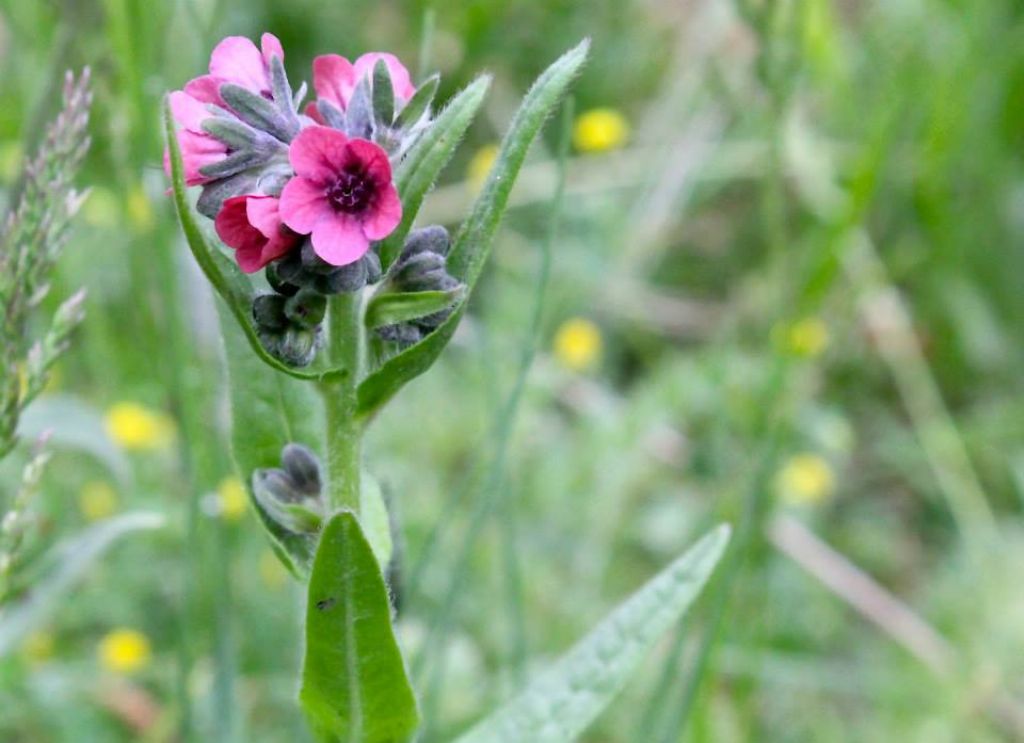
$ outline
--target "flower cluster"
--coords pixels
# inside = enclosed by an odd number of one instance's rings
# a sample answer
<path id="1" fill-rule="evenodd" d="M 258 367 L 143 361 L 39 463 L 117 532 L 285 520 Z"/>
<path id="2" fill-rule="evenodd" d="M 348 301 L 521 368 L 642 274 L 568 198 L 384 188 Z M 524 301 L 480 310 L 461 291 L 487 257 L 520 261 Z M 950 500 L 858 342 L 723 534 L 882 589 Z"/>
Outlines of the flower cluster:
<path id="1" fill-rule="evenodd" d="M 272 292 L 256 297 L 252 315 L 264 346 L 281 360 L 302 367 L 315 356 L 328 295 L 356 291 L 383 278 L 375 243 L 389 236 L 402 220 L 402 204 L 392 178 L 393 167 L 430 123 L 430 106 L 437 88 L 436 76 L 417 88 L 399 59 L 388 53 L 367 53 L 353 62 L 334 54 L 317 57 L 312 65 L 315 100 L 302 107 L 305 84 L 294 94 L 285 72 L 283 47 L 274 35 L 263 34 L 259 48 L 246 37 L 227 37 L 214 48 L 207 73 L 170 94 L 169 104 L 176 123 L 186 185 L 202 187 L 196 210 L 213 220 L 215 230 L 245 273 L 264 271 Z"/>

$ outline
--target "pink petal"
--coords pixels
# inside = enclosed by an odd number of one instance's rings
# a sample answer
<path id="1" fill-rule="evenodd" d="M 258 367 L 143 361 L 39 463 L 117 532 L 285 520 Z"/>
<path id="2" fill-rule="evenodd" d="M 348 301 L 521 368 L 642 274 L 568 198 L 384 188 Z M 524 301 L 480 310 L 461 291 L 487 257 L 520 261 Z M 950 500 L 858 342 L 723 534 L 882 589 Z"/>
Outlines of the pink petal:
<path id="1" fill-rule="evenodd" d="M 205 103 L 213 103 L 224 108 L 225 104 L 219 93 L 219 83 L 217 79 L 210 75 L 205 75 L 193 79 L 185 85 L 184 90 L 187 94 L 199 101 Z"/>
<path id="2" fill-rule="evenodd" d="M 391 166 L 386 151 L 375 143 L 362 139 L 354 138 L 348 141 L 341 166 L 347 165 L 358 162 L 363 171 L 374 183 L 379 189 L 391 182 L 392 178 Z"/>
<path id="3" fill-rule="evenodd" d="M 179 146 L 181 151 L 187 185 L 198 185 L 209 180 L 199 172 L 201 168 L 220 161 L 226 155 L 227 149 L 223 143 L 205 134 L 200 134 L 187 130 L 178 131 Z"/>
<path id="4" fill-rule="evenodd" d="M 263 266 L 260 262 L 262 252 L 267 240 L 261 233 L 250 224 L 247 215 L 246 196 L 236 196 L 226 200 L 217 215 L 214 222 L 216 232 L 223 242 L 236 251 L 236 259 L 244 272 L 251 273 L 257 271 Z"/>
<path id="5" fill-rule="evenodd" d="M 280 235 L 282 223 L 279 210 L 279 199 L 269 196 L 255 196 L 249 195 L 246 207 L 247 220 L 266 237 L 271 240 Z"/>
<path id="6" fill-rule="evenodd" d="M 289 148 L 289 161 L 298 176 L 323 184 L 333 181 L 346 161 L 346 146 L 349 141 L 345 134 L 337 130 L 319 125 L 304 128 L 292 142 Z"/>
<path id="7" fill-rule="evenodd" d="M 372 76 L 374 68 L 378 60 L 383 60 L 389 70 L 395 96 L 403 101 L 408 101 L 415 92 L 415 87 L 412 83 L 409 72 L 393 54 L 380 52 L 372 52 L 360 56 L 354 64 L 355 78 L 356 83 L 365 75 Z"/>
<path id="8" fill-rule="evenodd" d="M 306 104 L 304 114 L 318 124 L 324 125 L 325 123 L 317 108 L 316 103 L 312 101 Z"/>
<path id="9" fill-rule="evenodd" d="M 322 98 L 331 102 L 344 111 L 355 87 L 357 80 L 352 65 L 346 58 L 333 54 L 317 56 L 313 62 L 313 86 L 318 98 Z"/>
<path id="10" fill-rule="evenodd" d="M 320 220 L 334 214 L 327 200 L 323 187 L 301 177 L 293 177 L 284 187 L 280 196 L 279 213 L 282 221 L 293 230 L 302 234 L 309 234 Z"/>
<path id="11" fill-rule="evenodd" d="M 261 254 L 261 261 L 264 266 L 268 263 L 284 255 L 292 250 L 298 242 L 298 236 L 294 234 L 286 234 L 280 233 L 276 236 L 271 238 L 264 247 Z"/>
<path id="12" fill-rule="evenodd" d="M 284 52 L 280 40 L 274 35 L 270 33 L 264 33 L 261 37 L 261 45 L 262 55 L 265 65 L 269 68 L 271 57 L 276 56 L 280 58 L 283 63 L 284 59 Z"/>
<path id="13" fill-rule="evenodd" d="M 363 229 L 366 237 L 372 240 L 379 240 L 388 236 L 399 225 L 402 215 L 402 205 L 396 189 L 392 184 L 388 184 L 379 194 L 376 202 L 372 208 L 371 214 L 363 220 Z"/>
<path id="14" fill-rule="evenodd" d="M 199 133 L 203 131 L 201 123 L 212 115 L 204 104 L 186 92 L 180 91 L 173 91 L 169 97 L 169 103 L 173 117 L 178 124 L 189 130 Z"/>
<path id="15" fill-rule="evenodd" d="M 343 266 L 354 262 L 363 256 L 369 248 L 369 242 L 358 221 L 350 216 L 339 213 L 333 213 L 328 217 L 320 220 L 314 227 L 311 238 L 314 251 L 318 256 L 331 265 Z"/>
<path id="16" fill-rule="evenodd" d="M 269 90 L 269 83 L 262 55 L 250 39 L 239 36 L 231 36 L 222 40 L 213 50 L 209 68 L 210 74 L 221 81 L 236 84 L 251 90 L 259 92 Z"/>

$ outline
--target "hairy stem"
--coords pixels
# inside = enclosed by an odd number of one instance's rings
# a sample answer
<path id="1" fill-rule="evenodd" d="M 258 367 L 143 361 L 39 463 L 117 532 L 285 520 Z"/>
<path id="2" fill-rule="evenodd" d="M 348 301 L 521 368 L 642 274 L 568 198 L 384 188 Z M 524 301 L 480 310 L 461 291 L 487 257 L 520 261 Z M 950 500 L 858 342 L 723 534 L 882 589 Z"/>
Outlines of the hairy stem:
<path id="1" fill-rule="evenodd" d="M 360 489 L 361 443 L 362 429 L 355 414 L 357 401 L 356 390 L 364 360 L 363 314 L 364 306 L 362 292 L 337 294 L 330 301 L 329 308 L 327 354 L 332 367 L 344 369 L 343 373 L 328 381 L 321 381 L 319 386 L 325 405 L 327 468 L 327 501 L 332 511 L 345 508 L 358 512 Z"/>

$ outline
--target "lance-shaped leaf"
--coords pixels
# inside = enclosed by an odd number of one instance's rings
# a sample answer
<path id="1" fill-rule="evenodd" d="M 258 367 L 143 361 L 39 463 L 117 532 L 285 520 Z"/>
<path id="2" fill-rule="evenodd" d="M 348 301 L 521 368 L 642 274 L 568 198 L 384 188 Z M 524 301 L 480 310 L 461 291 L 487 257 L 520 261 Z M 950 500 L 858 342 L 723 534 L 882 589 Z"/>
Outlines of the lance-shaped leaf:
<path id="1" fill-rule="evenodd" d="M 514 117 L 482 192 L 475 202 L 471 212 L 456 236 L 448 261 L 449 272 L 467 285 L 467 296 L 478 279 L 489 253 L 495 232 L 506 207 L 509 196 L 529 148 L 547 117 L 554 109 L 586 58 L 590 42 L 584 41 L 550 66 L 536 81 Z M 371 417 L 406 383 L 430 367 L 451 338 L 466 306 L 464 299 L 444 323 L 420 342 L 395 355 L 362 382 L 358 389 L 358 414 L 365 418 Z"/>
<path id="2" fill-rule="evenodd" d="M 51 614 L 58 610 L 64 597 L 111 545 L 132 532 L 157 528 L 165 522 L 161 514 L 150 512 L 137 512 L 120 515 L 98 523 L 58 544 L 42 557 L 31 578 L 31 589 L 0 610 L 0 657 L 11 651 L 25 635 L 46 622 Z"/>
<path id="3" fill-rule="evenodd" d="M 723 553 L 729 537 L 729 527 L 722 525 L 709 534 L 618 607 L 566 655 L 531 682 L 519 695 L 458 739 L 456 743 L 568 743 L 575 740 L 611 701 L 656 641 L 686 610 L 701 590 Z"/>
<path id="4" fill-rule="evenodd" d="M 391 529 L 391 519 L 381 486 L 375 477 L 364 471 L 361 476 L 359 519 L 366 537 L 379 561 L 382 571 L 385 571 L 391 559 L 394 547 Z"/>
<path id="5" fill-rule="evenodd" d="M 388 594 L 378 561 L 353 512 L 337 512 L 324 528 L 316 554 L 309 587 L 306 621 L 306 643 L 300 699 L 312 726 L 322 740 L 367 743 L 398 743 L 408 740 L 419 723 L 417 705 L 393 631 Z"/>
<path id="6" fill-rule="evenodd" d="M 387 269 L 397 256 L 427 193 L 433 186 L 440 172 L 450 159 L 456 147 L 475 117 L 490 85 L 490 75 L 478 78 L 452 99 L 411 148 L 396 169 L 394 180 L 402 200 L 403 210 L 400 225 L 380 245 L 380 255 L 383 268 Z M 420 91 L 430 92 L 428 79 L 406 107 L 427 105 L 420 97 Z"/>
<path id="7" fill-rule="evenodd" d="M 245 483 L 255 510 L 270 537 L 278 555 L 289 569 L 299 577 L 308 570 L 313 554 L 313 537 L 288 531 L 256 498 L 253 488 L 253 476 L 256 471 L 280 467 L 282 450 L 287 443 L 300 443 L 314 451 L 322 451 L 322 407 L 311 385 L 266 368 L 250 351 L 242 332 L 222 302 L 217 301 L 221 330 L 224 342 L 231 402 L 231 440 L 233 456 L 240 479 Z"/>
<path id="8" fill-rule="evenodd" d="M 331 374 L 323 370 L 299 370 L 287 366 L 269 354 L 262 345 L 250 318 L 253 296 L 253 288 L 250 281 L 241 270 L 214 245 L 210 242 L 200 225 L 188 198 L 182 157 L 169 104 L 165 100 L 164 120 L 170 165 L 173 196 L 178 218 L 193 256 L 217 293 L 224 301 L 242 330 L 251 348 L 262 361 L 277 370 L 298 378 L 309 379 L 319 379 Z"/>
<path id="9" fill-rule="evenodd" d="M 447 309 L 464 296 L 465 287 L 459 286 L 450 290 L 439 290 L 416 292 L 386 293 L 375 296 L 368 304 L 365 321 L 367 326 L 372 329 L 384 326 L 411 321 Z"/>

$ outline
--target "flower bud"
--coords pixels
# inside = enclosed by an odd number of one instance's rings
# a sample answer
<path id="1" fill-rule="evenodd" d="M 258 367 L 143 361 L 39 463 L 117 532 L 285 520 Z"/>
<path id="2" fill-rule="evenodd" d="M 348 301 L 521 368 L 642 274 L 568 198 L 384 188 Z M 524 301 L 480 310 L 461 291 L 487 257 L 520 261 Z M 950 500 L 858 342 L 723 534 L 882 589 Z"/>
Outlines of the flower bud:
<path id="1" fill-rule="evenodd" d="M 318 460 L 312 451 L 303 445 L 295 443 L 289 443 L 283 448 L 281 460 L 284 470 L 290 478 L 299 492 L 308 497 L 319 497 L 322 487 L 320 465 Z"/>
<path id="2" fill-rule="evenodd" d="M 279 469 L 255 470 L 252 481 L 253 493 L 258 504 L 265 515 L 289 531 L 298 534 L 313 534 L 321 528 L 323 517 L 323 508 L 320 498 L 306 498 L 295 486 L 294 482 L 284 470 Z"/>
<path id="3" fill-rule="evenodd" d="M 293 296 L 300 288 L 296 285 L 291 283 L 282 277 L 280 267 L 283 261 L 288 259 L 286 258 L 281 261 L 276 261 L 268 264 L 265 270 L 265 276 L 272 289 L 277 293 L 286 296 Z"/>
<path id="4" fill-rule="evenodd" d="M 302 367 L 308 365 L 314 360 L 320 335 L 320 327 L 310 329 L 295 327 L 289 327 L 278 340 L 276 346 L 276 354 L 279 359 L 293 366 Z"/>
<path id="5" fill-rule="evenodd" d="M 323 321 L 326 310 L 326 298 L 312 289 L 303 288 L 284 302 L 284 315 L 297 326 L 308 329 L 316 328 Z"/>
<path id="6" fill-rule="evenodd" d="M 448 231 L 441 225 L 431 225 L 410 232 L 404 244 L 400 259 L 419 253 L 428 252 L 446 256 L 450 247 L 450 239 Z"/>
<path id="7" fill-rule="evenodd" d="M 256 297 L 253 303 L 253 318 L 258 328 L 269 331 L 282 331 L 288 327 L 288 319 L 285 313 L 285 298 L 277 294 L 264 294 Z"/>
<path id="8" fill-rule="evenodd" d="M 388 271 L 386 290 L 401 293 L 410 292 L 443 291 L 448 292 L 459 287 L 461 283 L 447 272 L 446 256 L 450 247 L 450 239 L 447 230 L 443 226 L 433 225 L 416 230 L 410 233 L 398 258 Z M 401 345 L 407 345 L 418 341 L 435 329 L 451 315 L 452 307 L 441 310 L 409 321 L 377 328 L 378 335 L 385 340 L 397 342 Z"/>

